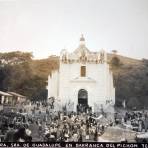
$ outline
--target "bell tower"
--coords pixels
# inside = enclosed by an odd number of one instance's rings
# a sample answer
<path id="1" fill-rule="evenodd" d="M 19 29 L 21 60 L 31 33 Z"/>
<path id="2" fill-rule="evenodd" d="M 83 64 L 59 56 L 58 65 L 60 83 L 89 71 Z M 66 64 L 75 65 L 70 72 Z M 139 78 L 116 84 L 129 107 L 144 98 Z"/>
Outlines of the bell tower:
<path id="1" fill-rule="evenodd" d="M 80 46 L 85 46 L 85 39 L 82 33 L 80 40 Z"/>

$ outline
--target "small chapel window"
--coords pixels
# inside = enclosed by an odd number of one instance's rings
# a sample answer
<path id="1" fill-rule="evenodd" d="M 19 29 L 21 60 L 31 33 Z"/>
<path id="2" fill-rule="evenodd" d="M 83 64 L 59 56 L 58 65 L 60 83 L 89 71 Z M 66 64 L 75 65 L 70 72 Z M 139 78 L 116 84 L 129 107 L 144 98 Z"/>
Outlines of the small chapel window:
<path id="1" fill-rule="evenodd" d="M 81 66 L 81 72 L 80 70 L 81 74 L 81 77 L 85 77 L 86 75 L 86 66 Z"/>

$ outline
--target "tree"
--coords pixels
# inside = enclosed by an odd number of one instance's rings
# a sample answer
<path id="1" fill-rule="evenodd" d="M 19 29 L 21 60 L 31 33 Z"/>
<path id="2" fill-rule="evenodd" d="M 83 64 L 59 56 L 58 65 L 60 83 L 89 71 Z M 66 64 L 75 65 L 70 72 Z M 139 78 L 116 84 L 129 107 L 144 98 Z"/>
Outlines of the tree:
<path id="1" fill-rule="evenodd" d="M 121 66 L 121 62 L 119 58 L 115 56 L 111 59 L 111 63 L 110 61 L 112 67 L 120 68 L 119 67 Z"/>
<path id="2" fill-rule="evenodd" d="M 13 51 L 15 52 L 1 53 L 0 54 L 0 61 L 1 65 L 4 64 L 2 65 L 10 64 L 8 65 L 13 65 L 22 63 L 27 62 L 31 60 L 33 56 L 32 57 L 32 53 L 27 52 Z"/>
<path id="3" fill-rule="evenodd" d="M 133 108 L 137 108 L 138 106 L 138 109 L 141 105 L 141 104 L 137 97 L 133 97 L 129 98 L 127 103 L 127 107 L 133 109 Z"/>

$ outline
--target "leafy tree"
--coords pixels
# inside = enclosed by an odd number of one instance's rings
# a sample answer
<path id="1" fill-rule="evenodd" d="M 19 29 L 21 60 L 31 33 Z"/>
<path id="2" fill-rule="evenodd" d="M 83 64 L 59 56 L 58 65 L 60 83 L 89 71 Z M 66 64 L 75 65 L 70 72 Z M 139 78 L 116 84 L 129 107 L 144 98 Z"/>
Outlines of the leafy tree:
<path id="1" fill-rule="evenodd" d="M 15 52 L 1 53 L 0 54 L 0 60 L 1 66 L 3 63 L 3 65 L 7 64 L 12 65 L 19 64 L 25 62 L 27 62 L 31 60 L 33 56 L 32 57 L 32 53 L 27 52 L 13 51 Z"/>
<path id="2" fill-rule="evenodd" d="M 110 63 L 112 67 L 120 68 L 118 67 L 121 66 L 121 63 L 119 58 L 115 56 L 111 59 Z"/>

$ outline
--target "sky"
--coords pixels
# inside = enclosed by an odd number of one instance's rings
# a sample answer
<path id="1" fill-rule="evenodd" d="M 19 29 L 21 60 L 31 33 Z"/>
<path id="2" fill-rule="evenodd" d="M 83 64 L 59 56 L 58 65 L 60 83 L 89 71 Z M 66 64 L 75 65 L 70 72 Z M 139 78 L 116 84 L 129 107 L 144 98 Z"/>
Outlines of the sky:
<path id="1" fill-rule="evenodd" d="M 58 55 L 62 49 L 66 49 L 70 52 L 74 51 L 78 47 L 79 43 L 79 39 L 82 33 L 84 36 L 86 41 L 86 45 L 90 51 L 98 51 L 104 48 L 107 52 L 111 52 L 113 50 L 117 50 L 118 54 L 130 57 L 139 59 L 146 58 L 148 59 L 148 0 L 0 0 L 0 52 L 9 52 L 19 50 L 25 52 L 33 52 L 34 58 L 40 59 L 42 58 L 46 58 L 51 55 Z"/>

